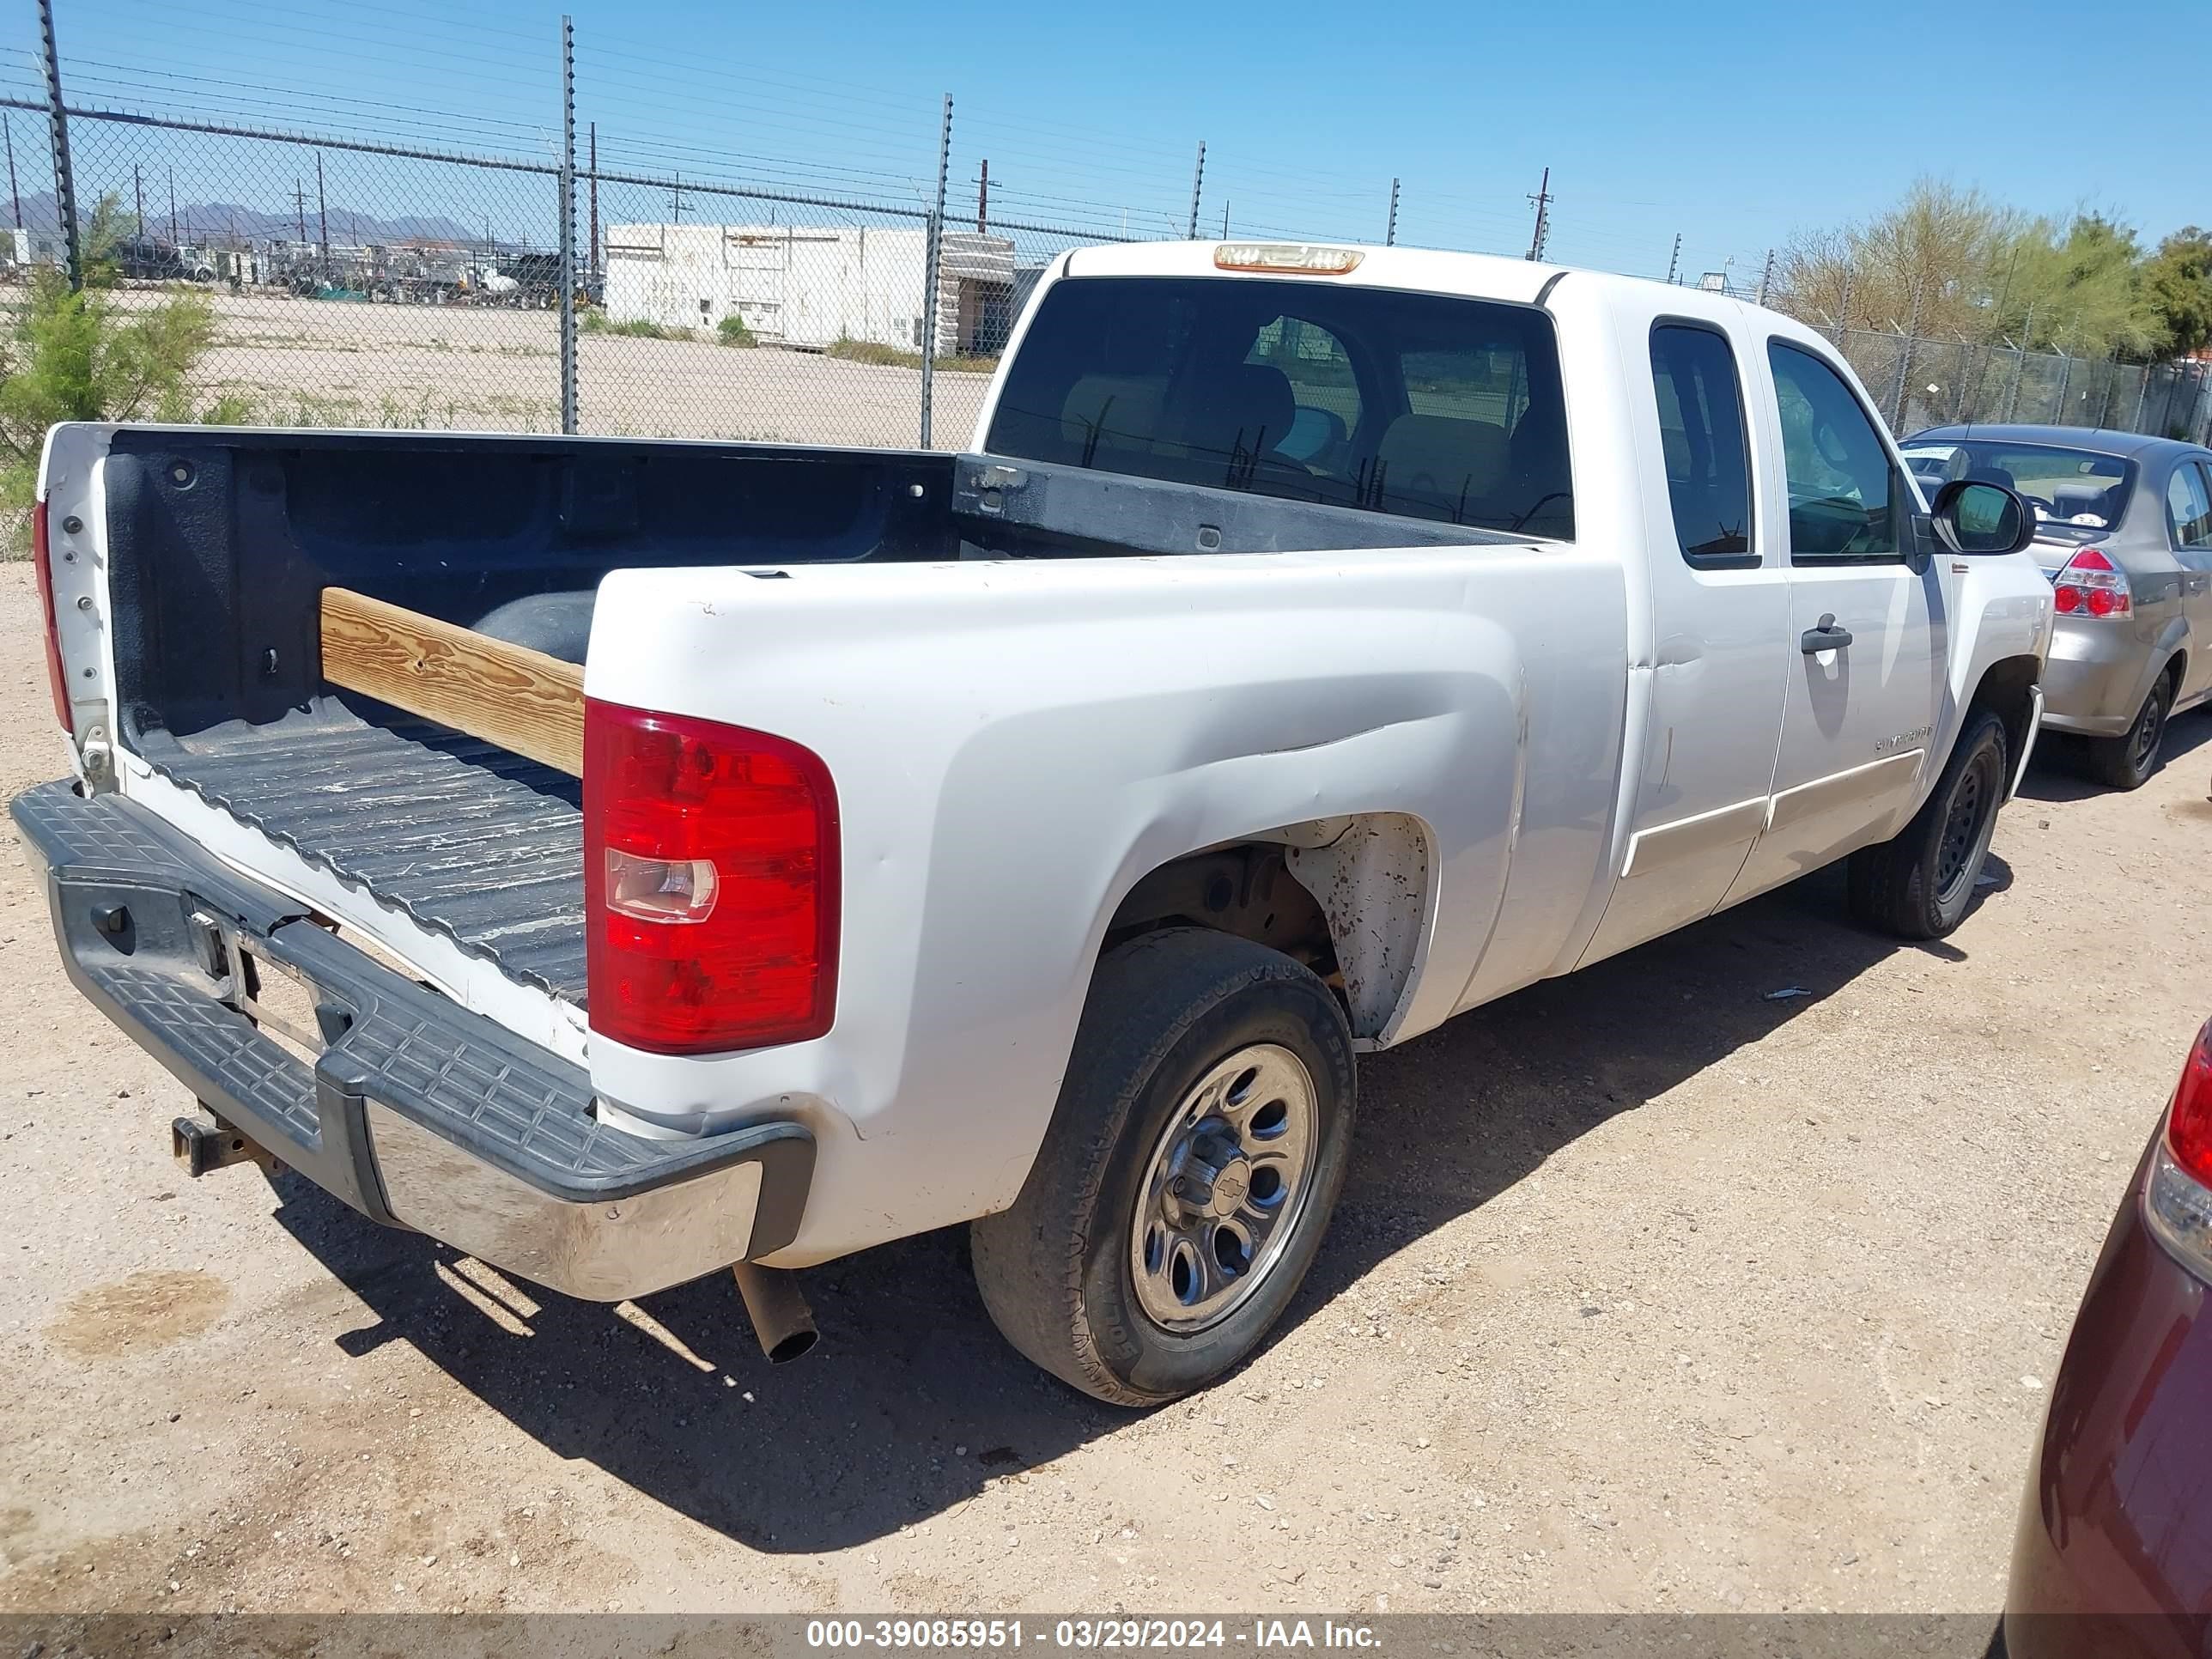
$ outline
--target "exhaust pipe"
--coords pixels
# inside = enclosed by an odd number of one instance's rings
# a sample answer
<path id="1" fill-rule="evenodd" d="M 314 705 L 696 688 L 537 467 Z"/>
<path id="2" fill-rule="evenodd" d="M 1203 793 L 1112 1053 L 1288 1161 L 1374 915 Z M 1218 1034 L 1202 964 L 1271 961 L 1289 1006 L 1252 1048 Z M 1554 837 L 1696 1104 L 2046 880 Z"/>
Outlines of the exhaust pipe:
<path id="1" fill-rule="evenodd" d="M 791 1272 L 763 1267 L 750 1262 L 739 1262 L 731 1269 L 758 1341 L 771 1364 L 783 1364 L 804 1355 L 816 1345 L 819 1335 L 811 1310 Z"/>

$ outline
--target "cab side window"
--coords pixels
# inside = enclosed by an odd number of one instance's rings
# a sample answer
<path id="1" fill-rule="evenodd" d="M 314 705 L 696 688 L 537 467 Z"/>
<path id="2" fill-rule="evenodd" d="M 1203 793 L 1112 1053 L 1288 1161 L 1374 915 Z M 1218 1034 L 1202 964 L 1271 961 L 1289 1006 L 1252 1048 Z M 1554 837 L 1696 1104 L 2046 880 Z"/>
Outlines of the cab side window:
<path id="1" fill-rule="evenodd" d="M 2208 471 L 2202 463 L 2186 459 L 2176 466 L 2167 488 L 2167 506 L 2173 544 L 2178 549 L 2196 550 L 2212 549 L 2212 484 L 2208 484 Z"/>
<path id="2" fill-rule="evenodd" d="M 1814 354 L 1776 339 L 1768 347 L 1780 416 L 1789 497 L 1790 548 L 1792 562 L 1863 562 L 1901 559 L 1911 501 L 1871 420 L 1841 376 Z"/>
<path id="3" fill-rule="evenodd" d="M 1650 355 L 1665 471 L 1679 550 L 1690 564 L 1710 568 L 1757 563 L 1750 542 L 1751 499 L 1746 425 L 1735 361 L 1727 337 L 1714 330 L 1693 325 L 1662 322 L 1651 329 Z"/>

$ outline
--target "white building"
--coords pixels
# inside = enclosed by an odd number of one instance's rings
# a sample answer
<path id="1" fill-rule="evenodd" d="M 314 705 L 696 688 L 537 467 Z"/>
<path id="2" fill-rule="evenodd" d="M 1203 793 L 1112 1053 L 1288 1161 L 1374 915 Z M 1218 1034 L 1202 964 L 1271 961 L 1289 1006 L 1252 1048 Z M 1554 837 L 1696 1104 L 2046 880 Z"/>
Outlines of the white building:
<path id="1" fill-rule="evenodd" d="M 65 241 L 60 232 L 9 228 L 0 228 L 0 259 L 11 267 L 40 264 L 59 266 L 65 260 Z"/>
<path id="2" fill-rule="evenodd" d="M 606 313 L 611 322 L 649 321 L 664 327 L 714 331 L 732 315 L 763 342 L 820 349 L 845 338 L 918 352 L 923 347 L 927 234 L 923 228 L 684 224 L 611 225 L 604 233 Z M 949 229 L 944 234 L 938 316 L 932 348 L 935 355 L 1000 349 L 1011 322 L 1014 246 L 1009 239 Z"/>

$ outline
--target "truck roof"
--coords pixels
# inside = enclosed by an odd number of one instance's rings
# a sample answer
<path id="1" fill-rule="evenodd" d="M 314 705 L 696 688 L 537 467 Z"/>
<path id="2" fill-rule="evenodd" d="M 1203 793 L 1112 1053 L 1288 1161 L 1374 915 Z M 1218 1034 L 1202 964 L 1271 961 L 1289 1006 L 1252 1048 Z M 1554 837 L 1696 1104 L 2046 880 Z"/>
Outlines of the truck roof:
<path id="1" fill-rule="evenodd" d="M 1101 245 L 1075 249 L 1063 258 L 1061 274 L 1067 276 L 1139 276 L 1286 279 L 1392 288 L 1534 303 L 1562 278 L 1649 301 L 1650 290 L 1663 291 L 1668 310 L 1688 316 L 1722 317 L 1758 308 L 1730 296 L 1650 279 L 1495 255 L 1344 242 L 1305 242 L 1256 237 Z M 1338 250 L 1359 256 L 1355 270 L 1339 275 L 1286 266 L 1275 269 L 1223 269 L 1216 261 L 1221 249 L 1279 248 Z"/>

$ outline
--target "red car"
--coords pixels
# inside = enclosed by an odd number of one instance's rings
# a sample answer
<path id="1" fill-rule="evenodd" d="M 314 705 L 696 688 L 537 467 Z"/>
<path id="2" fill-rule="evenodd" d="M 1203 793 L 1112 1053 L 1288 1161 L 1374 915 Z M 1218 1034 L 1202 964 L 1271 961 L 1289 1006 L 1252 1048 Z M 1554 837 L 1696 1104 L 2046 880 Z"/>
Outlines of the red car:
<path id="1" fill-rule="evenodd" d="M 2212 1320 L 2203 1316 L 2212 1268 L 2212 1022 L 2198 1033 L 2166 1113 L 2134 1177 L 2092 1275 L 2053 1389 L 2018 1522 L 2003 1633 L 2011 1659 L 2201 1658 L 2212 1641 Z"/>

